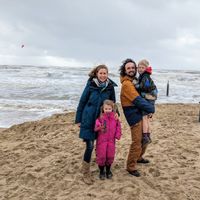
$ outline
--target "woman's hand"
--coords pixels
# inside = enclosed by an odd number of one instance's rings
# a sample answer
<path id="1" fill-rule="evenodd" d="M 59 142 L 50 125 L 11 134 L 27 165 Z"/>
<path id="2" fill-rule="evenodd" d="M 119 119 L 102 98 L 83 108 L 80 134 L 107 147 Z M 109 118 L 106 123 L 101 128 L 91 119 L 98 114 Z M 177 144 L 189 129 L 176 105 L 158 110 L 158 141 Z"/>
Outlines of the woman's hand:
<path id="1" fill-rule="evenodd" d="M 81 124 L 82 123 L 79 123 L 75 124 L 79 127 L 77 128 L 80 128 Z"/>

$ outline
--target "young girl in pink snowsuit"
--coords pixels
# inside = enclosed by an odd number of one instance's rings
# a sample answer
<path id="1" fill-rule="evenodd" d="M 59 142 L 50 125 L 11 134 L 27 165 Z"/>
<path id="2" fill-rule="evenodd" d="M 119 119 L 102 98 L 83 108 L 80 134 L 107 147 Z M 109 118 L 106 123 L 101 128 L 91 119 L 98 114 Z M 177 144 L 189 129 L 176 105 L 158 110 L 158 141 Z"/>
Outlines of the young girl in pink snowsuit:
<path id="1" fill-rule="evenodd" d="M 96 144 L 96 161 L 99 167 L 100 171 L 99 178 L 102 180 L 104 180 L 106 176 L 109 180 L 113 175 L 110 169 L 112 164 L 114 160 L 115 150 L 115 140 L 117 139 L 119 140 L 121 136 L 121 126 L 118 117 L 116 117 L 116 113 L 114 111 L 115 104 L 110 100 L 105 100 L 103 104 L 100 117 L 96 120 L 95 125 L 95 129 L 98 133 Z M 106 171 L 105 173 L 105 169 L 106 167 Z"/>

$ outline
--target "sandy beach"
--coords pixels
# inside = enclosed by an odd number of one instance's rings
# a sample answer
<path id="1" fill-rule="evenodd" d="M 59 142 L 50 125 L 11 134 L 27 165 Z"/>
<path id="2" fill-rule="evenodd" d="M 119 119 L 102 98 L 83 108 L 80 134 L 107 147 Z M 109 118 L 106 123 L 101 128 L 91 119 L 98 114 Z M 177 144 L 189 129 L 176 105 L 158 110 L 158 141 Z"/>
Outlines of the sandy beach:
<path id="1" fill-rule="evenodd" d="M 121 114 L 123 132 L 122 139 L 117 142 L 117 149 L 116 158 L 112 168 L 114 176 L 112 180 L 107 180 L 103 181 L 98 179 L 98 170 L 95 161 L 95 152 L 93 153 L 92 162 L 92 174 L 95 179 L 95 183 L 90 186 L 84 184 L 81 179 L 80 169 L 84 144 L 78 137 L 79 131 L 74 122 L 74 113 L 57 114 L 39 121 L 27 122 L 19 125 L 15 125 L 8 129 L 0 129 L 0 199 L 5 200 L 64 200 L 68 199 L 85 200 L 89 199 L 120 200 L 132 199 L 135 200 L 200 200 L 200 122 L 198 122 L 199 108 L 199 104 L 161 104 L 156 106 L 156 113 L 153 118 L 152 125 L 152 138 L 153 142 L 149 145 L 146 156 L 151 162 L 145 165 L 139 164 L 138 168 L 142 176 L 138 178 L 130 176 L 125 169 L 127 153 L 129 149 L 130 139 L 130 133 L 129 128 L 124 118 L 123 114 Z"/>

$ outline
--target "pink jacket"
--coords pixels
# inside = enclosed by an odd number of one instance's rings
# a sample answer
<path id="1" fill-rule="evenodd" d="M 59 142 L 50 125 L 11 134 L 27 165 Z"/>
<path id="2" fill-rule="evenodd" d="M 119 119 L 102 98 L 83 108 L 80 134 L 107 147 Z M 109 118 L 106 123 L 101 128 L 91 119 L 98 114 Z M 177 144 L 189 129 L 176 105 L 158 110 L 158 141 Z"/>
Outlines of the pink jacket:
<path id="1" fill-rule="evenodd" d="M 115 113 L 113 112 L 109 113 L 105 113 L 100 117 L 96 120 L 95 127 L 95 131 L 98 131 L 98 133 L 96 145 L 96 152 L 97 158 L 96 160 L 98 165 L 102 166 L 106 164 L 112 164 L 114 159 L 115 149 L 115 140 L 117 139 L 119 140 L 121 136 L 121 125 L 119 121 L 115 119 Z M 103 129 L 102 127 L 103 125 Z"/>
<path id="2" fill-rule="evenodd" d="M 96 137 L 100 140 L 105 140 L 105 138 L 108 142 L 110 140 L 115 141 L 113 140 L 117 139 L 119 140 L 121 136 L 121 125 L 118 119 L 117 121 L 114 116 L 115 116 L 115 113 L 113 112 L 110 113 L 103 113 L 103 115 L 96 120 L 95 127 L 95 131 L 98 131 L 98 137 Z M 102 131 L 101 127 L 103 124 L 104 128 Z"/>

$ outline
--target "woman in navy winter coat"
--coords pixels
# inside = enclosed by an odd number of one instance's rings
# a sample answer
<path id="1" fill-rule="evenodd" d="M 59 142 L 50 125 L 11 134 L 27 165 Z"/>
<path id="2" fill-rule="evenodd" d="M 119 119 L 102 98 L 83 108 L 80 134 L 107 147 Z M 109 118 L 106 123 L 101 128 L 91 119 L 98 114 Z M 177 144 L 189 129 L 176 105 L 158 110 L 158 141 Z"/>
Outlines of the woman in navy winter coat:
<path id="1" fill-rule="evenodd" d="M 90 165 L 91 157 L 94 146 L 94 141 L 96 138 L 96 134 L 94 130 L 95 125 L 95 121 L 98 117 L 100 113 L 100 108 L 102 105 L 104 100 L 108 99 L 114 102 L 116 101 L 114 87 L 118 85 L 108 78 L 108 70 L 107 66 L 103 65 L 99 65 L 90 72 L 89 77 L 90 77 L 87 82 L 86 86 L 81 96 L 77 109 L 75 122 L 80 128 L 80 133 L 79 137 L 83 139 L 86 144 L 86 148 L 84 154 L 82 169 L 83 173 L 83 178 L 84 182 L 91 185 L 93 181 L 91 177 L 90 170 Z"/>

